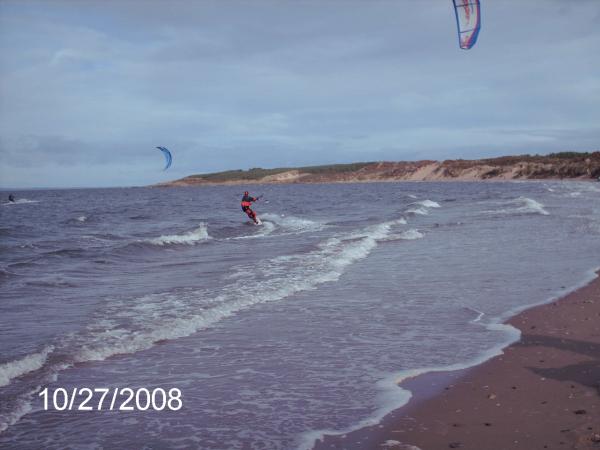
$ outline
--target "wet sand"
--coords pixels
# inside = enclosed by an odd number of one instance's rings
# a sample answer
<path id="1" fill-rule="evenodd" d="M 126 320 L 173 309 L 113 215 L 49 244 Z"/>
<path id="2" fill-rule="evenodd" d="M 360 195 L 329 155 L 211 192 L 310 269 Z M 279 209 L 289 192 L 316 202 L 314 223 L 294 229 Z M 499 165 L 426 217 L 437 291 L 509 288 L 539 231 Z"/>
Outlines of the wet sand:
<path id="1" fill-rule="evenodd" d="M 524 311 L 507 322 L 522 331 L 521 340 L 506 348 L 502 354 L 474 368 L 458 372 L 429 374 L 401 383 L 415 394 L 409 404 L 387 416 L 381 424 L 356 431 L 343 436 L 328 436 L 314 448 L 321 449 L 410 449 L 433 450 L 455 448 L 469 450 L 600 449 L 600 277 L 588 285 L 554 302 Z"/>

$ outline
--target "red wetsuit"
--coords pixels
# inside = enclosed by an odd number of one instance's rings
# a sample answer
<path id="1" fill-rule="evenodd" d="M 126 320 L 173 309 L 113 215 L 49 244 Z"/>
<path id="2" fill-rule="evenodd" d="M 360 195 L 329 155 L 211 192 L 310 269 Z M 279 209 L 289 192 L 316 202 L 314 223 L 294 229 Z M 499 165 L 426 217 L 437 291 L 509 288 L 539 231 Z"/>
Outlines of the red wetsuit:
<path id="1" fill-rule="evenodd" d="M 251 209 L 251 204 L 259 199 L 255 198 L 248 195 L 244 195 L 241 202 L 241 207 L 242 209 L 248 216 L 251 219 L 256 223 L 258 223 L 258 221 L 256 217 L 256 213 Z"/>

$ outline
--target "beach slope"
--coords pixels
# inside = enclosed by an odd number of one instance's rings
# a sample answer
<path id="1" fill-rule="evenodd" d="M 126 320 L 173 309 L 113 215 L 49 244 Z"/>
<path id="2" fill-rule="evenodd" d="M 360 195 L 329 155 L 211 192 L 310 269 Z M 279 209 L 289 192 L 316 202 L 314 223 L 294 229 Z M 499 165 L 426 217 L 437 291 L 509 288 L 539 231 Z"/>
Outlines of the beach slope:
<path id="1" fill-rule="evenodd" d="M 503 354 L 460 374 L 426 375 L 405 385 L 416 393 L 409 404 L 385 418 L 382 424 L 357 431 L 344 436 L 328 437 L 315 448 L 353 448 L 431 450 L 454 448 L 469 450 L 600 449 L 600 279 L 596 278 L 593 282 L 557 301 L 524 311 L 507 321 L 522 331 L 521 339 L 505 349 Z"/>

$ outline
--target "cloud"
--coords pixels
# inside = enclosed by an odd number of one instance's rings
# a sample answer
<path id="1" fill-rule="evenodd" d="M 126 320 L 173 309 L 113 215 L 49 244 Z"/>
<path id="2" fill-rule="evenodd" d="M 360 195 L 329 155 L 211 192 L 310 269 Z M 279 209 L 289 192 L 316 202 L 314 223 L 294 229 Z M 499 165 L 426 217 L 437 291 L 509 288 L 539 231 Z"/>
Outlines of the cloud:
<path id="1" fill-rule="evenodd" d="M 150 2 L 21 2 L 6 0 L 0 4 L 0 172 L 4 184 L 9 172 L 15 184 L 72 185 L 149 184 L 161 177 L 244 167 L 343 162 L 364 160 L 474 157 L 515 153 L 559 151 L 565 149 L 593 150 L 599 140 L 600 64 L 595 54 L 600 46 L 600 6 L 597 2 L 523 1 L 483 2 L 483 27 L 478 44 L 469 52 L 459 51 L 451 2 L 306 1 Z M 174 167 L 166 175 L 154 172 L 154 146 L 165 145 L 174 150 Z M 88 177 L 78 177 L 77 170 L 88 171 Z"/>

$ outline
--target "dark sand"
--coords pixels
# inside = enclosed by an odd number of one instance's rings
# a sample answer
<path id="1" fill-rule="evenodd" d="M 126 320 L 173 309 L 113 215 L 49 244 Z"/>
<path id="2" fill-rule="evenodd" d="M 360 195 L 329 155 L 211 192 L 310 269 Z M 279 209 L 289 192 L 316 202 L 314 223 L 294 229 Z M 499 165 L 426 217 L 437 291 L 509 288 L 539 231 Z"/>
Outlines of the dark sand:
<path id="1" fill-rule="evenodd" d="M 527 310 L 507 321 L 523 332 L 520 341 L 506 348 L 504 353 L 474 368 L 460 372 L 429 374 L 404 382 L 402 386 L 411 390 L 414 395 L 409 404 L 386 417 L 382 424 L 353 432 L 343 436 L 329 436 L 317 445 L 316 449 L 406 449 L 437 450 L 453 448 L 472 450 L 600 449 L 600 278 L 596 278 L 593 282 L 555 302 Z"/>

